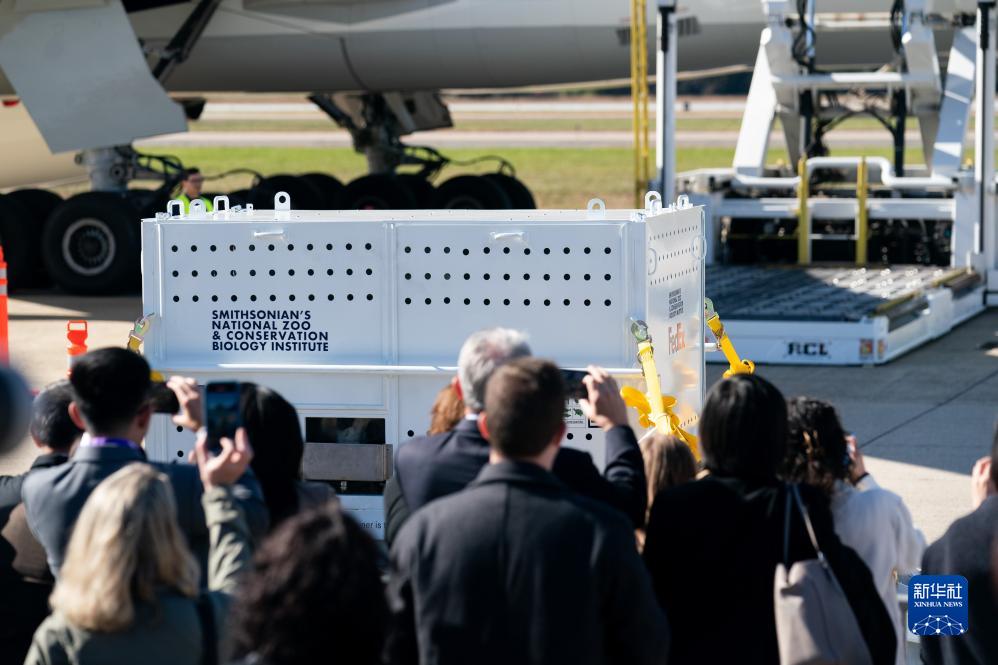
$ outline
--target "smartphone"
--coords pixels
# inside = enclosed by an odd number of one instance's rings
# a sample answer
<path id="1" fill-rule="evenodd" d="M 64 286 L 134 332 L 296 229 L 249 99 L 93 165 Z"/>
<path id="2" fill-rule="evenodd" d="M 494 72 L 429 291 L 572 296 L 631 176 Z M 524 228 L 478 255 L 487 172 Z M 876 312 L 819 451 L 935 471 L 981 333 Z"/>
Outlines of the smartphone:
<path id="1" fill-rule="evenodd" d="M 582 380 L 588 375 L 587 371 L 560 369 L 561 374 L 566 387 L 566 399 L 575 400 L 583 399 L 588 397 L 588 389 Z"/>
<path id="2" fill-rule="evenodd" d="M 241 391 L 239 382 L 231 381 L 207 382 L 204 391 L 204 401 L 205 421 L 207 432 L 207 441 L 210 453 L 217 454 L 221 451 L 221 438 L 233 439 L 237 430 L 241 425 L 240 403 Z"/>
<path id="3" fill-rule="evenodd" d="M 180 410 L 180 405 L 177 397 L 173 390 L 168 387 L 165 383 L 157 381 L 152 384 L 150 391 L 150 402 L 155 413 L 168 414 L 177 414 Z"/>

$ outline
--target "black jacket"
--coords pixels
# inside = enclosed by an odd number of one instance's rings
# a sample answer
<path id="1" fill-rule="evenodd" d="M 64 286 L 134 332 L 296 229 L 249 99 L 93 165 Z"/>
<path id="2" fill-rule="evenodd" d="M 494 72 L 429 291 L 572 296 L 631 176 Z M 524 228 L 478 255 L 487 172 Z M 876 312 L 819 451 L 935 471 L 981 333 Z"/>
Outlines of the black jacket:
<path id="1" fill-rule="evenodd" d="M 49 613 L 48 600 L 54 582 L 49 573 L 44 550 L 28 529 L 24 509 L 19 496 L 26 473 L 16 476 L 3 476 L 0 481 L 0 585 L 0 663 L 22 663 L 28 651 L 34 632 Z M 57 466 L 66 462 L 68 457 L 62 454 L 44 454 L 35 459 L 28 472 Z"/>
<path id="2" fill-rule="evenodd" d="M 78 448 L 67 464 L 30 473 L 25 479 L 22 494 L 29 526 L 46 551 L 51 570 L 57 575 L 63 560 L 72 528 L 88 496 L 102 480 L 128 464 L 147 461 L 142 450 L 113 447 L 82 447 Z M 208 531 L 201 502 L 203 488 L 197 467 L 189 464 L 150 463 L 169 478 L 176 501 L 178 522 L 196 556 L 202 564 L 206 564 L 208 551 Z M 259 485 L 251 471 L 247 472 L 233 489 L 242 506 L 253 538 L 256 542 L 267 533 L 268 516 Z"/>
<path id="3" fill-rule="evenodd" d="M 401 445 L 396 456 L 394 473 L 385 489 L 385 538 L 389 546 L 408 516 L 430 501 L 459 491 L 471 483 L 489 460 L 489 443 L 481 434 L 475 421 L 464 419 L 450 432 L 415 438 Z M 643 459 L 631 427 L 619 426 L 606 433 L 606 476 L 600 474 L 587 452 L 562 446 L 555 461 L 553 473 L 572 490 L 618 509 L 630 518 L 634 527 L 643 526 L 647 503 L 647 490 Z"/>
<path id="4" fill-rule="evenodd" d="M 632 525 L 618 512 L 573 492 L 543 468 L 530 463 L 509 461 L 486 466 L 467 489 L 429 504 L 413 515 L 399 534 L 392 551 L 393 572 L 388 591 L 397 625 L 389 649 L 394 664 L 449 665 L 576 665 L 665 663 L 670 629 L 652 594 L 649 577 L 637 553 Z"/>
<path id="5" fill-rule="evenodd" d="M 654 500 L 647 527 L 644 557 L 652 576 L 656 595 L 668 615 L 673 634 L 669 665 L 712 663 L 779 664 L 774 615 L 774 568 L 782 560 L 786 489 L 782 483 L 753 483 L 733 478 L 711 476 L 663 491 Z M 811 488 L 802 486 L 800 491 L 811 518 L 819 543 L 853 609 L 876 665 L 893 665 L 897 653 L 894 627 L 868 569 L 856 553 L 841 543 L 835 532 L 827 501 Z M 799 512 L 792 512 L 789 563 L 816 557 Z"/>
<path id="6" fill-rule="evenodd" d="M 963 575 L 968 581 L 969 628 L 967 633 L 954 637 L 922 637 L 921 652 L 923 662 L 933 665 L 978 665 L 998 663 L 998 592 L 996 588 L 995 558 L 998 554 L 995 548 L 998 531 L 998 497 L 988 497 L 974 512 L 955 521 L 940 539 L 928 547 L 923 556 L 922 574 Z"/>

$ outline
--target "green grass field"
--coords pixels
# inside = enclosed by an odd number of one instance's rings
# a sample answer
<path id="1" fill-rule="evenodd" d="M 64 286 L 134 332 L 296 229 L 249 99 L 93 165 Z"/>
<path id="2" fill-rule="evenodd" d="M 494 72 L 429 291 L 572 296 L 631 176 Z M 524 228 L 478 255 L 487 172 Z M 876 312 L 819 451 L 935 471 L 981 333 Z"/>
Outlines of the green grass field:
<path id="1" fill-rule="evenodd" d="M 581 208 L 591 197 L 600 197 L 611 207 L 630 207 L 633 203 L 633 158 L 630 150 L 621 148 L 495 148 L 494 154 L 500 154 L 513 164 L 519 177 L 531 188 L 540 208 Z M 297 174 L 316 171 L 327 172 L 345 182 L 364 173 L 366 164 L 363 157 L 348 149 L 306 148 L 181 148 L 157 147 L 156 152 L 174 154 L 185 164 L 198 166 L 209 178 L 233 169 L 246 168 L 268 175 L 283 173 Z M 682 148 L 677 151 L 677 168 L 682 171 L 708 167 L 726 167 L 731 165 L 733 148 Z M 249 186 L 252 176 L 246 173 L 210 180 L 206 185 L 206 191 L 230 191 Z M 459 173 L 487 172 L 496 168 L 495 162 L 487 162 L 467 167 L 451 165 L 445 168 L 436 183 Z M 448 150 L 448 155 L 455 160 L 468 161 L 492 153 L 485 149 Z M 889 147 L 848 150 L 849 155 L 859 154 L 888 156 Z M 908 150 L 908 163 L 915 164 L 923 160 L 919 150 Z M 775 150 L 770 153 L 770 162 L 775 164 L 784 157 L 782 151 Z"/>

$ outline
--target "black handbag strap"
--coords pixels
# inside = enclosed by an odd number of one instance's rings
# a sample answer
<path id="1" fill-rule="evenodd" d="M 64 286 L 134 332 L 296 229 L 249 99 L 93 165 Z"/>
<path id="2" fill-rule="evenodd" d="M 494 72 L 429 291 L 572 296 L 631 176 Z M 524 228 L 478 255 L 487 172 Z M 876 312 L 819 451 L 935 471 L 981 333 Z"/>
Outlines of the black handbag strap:
<path id="1" fill-rule="evenodd" d="M 195 603 L 201 626 L 202 640 L 202 665 L 218 665 L 217 636 L 213 604 L 210 594 L 206 592 L 200 594 Z"/>
<path id="2" fill-rule="evenodd" d="M 791 507 L 791 499 L 790 495 L 791 489 L 791 485 L 785 484 L 785 500 L 784 523 L 783 546 L 783 563 L 785 567 L 789 567 L 789 539 L 790 529 Z"/>
<path id="3" fill-rule="evenodd" d="M 789 565 L 789 541 L 791 510 L 791 498 L 801 514 L 811 543 L 816 553 L 816 558 L 824 564 L 825 558 L 818 544 L 816 536 L 808 511 L 801 498 L 797 484 L 786 484 L 786 495 L 784 523 L 783 560 L 785 566 Z"/>

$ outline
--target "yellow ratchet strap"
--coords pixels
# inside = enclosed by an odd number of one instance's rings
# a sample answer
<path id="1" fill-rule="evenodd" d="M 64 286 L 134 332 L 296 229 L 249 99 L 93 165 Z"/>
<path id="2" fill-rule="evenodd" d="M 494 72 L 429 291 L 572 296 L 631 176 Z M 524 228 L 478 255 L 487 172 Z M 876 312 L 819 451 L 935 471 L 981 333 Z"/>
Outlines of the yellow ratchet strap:
<path id="1" fill-rule="evenodd" d="M 723 324 L 710 299 L 705 297 L 704 304 L 706 322 L 716 339 L 717 345 L 729 363 L 729 369 L 723 374 L 724 378 L 729 378 L 736 374 L 754 374 L 755 364 L 750 360 L 740 358 L 725 330 Z"/>
<path id="2" fill-rule="evenodd" d="M 673 409 L 677 403 L 676 397 L 662 394 L 660 380 L 654 360 L 654 351 L 651 337 L 644 321 L 632 320 L 631 331 L 638 342 L 637 357 L 645 379 L 647 392 L 643 393 L 632 386 L 622 386 L 620 393 L 626 405 L 636 409 L 639 414 L 639 422 L 642 427 L 649 428 L 653 427 L 664 434 L 675 435 L 687 444 L 698 461 L 700 460 L 697 437 L 682 429 L 680 419 Z"/>

